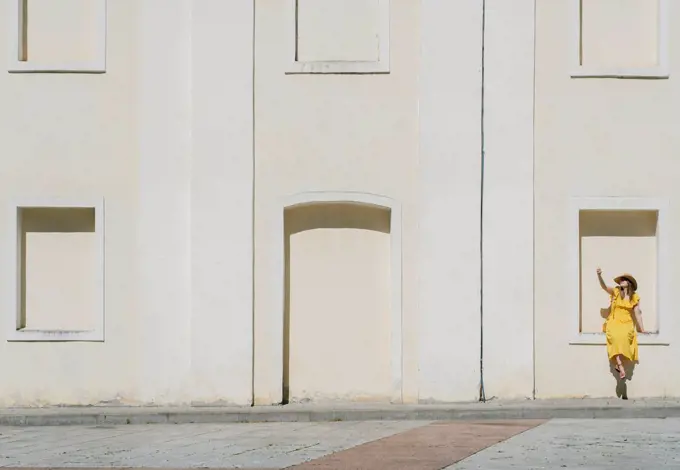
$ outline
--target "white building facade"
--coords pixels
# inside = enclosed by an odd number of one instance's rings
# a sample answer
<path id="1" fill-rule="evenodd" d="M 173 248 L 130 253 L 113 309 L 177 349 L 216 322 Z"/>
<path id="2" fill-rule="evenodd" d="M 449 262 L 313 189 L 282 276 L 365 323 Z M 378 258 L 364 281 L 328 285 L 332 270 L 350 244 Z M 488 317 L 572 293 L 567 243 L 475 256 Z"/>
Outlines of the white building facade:
<path id="1" fill-rule="evenodd" d="M 680 260 L 675 241 L 680 229 L 679 197 L 680 85 L 673 71 L 680 52 L 670 47 L 680 24 L 680 7 L 667 0 L 84 0 L 3 1 L 0 5 L 0 48 L 7 71 L 0 74 L 0 296 L 4 338 L 0 343 L 0 406 L 119 403 L 268 405 L 291 402 L 364 402 L 425 403 L 498 398 L 536 398 L 602 396 L 680 396 L 679 327 L 671 298 Z M 640 336 L 640 360 L 626 384 L 617 383 L 609 368 L 601 328 L 608 301 L 597 285 L 595 270 L 599 265 L 610 279 L 624 270 L 636 274 L 648 333 Z"/>

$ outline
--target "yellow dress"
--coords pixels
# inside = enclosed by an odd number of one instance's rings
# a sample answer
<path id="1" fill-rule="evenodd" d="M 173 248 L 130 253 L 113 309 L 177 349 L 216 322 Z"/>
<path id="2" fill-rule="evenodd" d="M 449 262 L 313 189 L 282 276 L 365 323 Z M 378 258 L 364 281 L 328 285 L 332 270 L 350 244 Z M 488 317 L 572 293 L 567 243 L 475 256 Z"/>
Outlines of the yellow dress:
<path id="1" fill-rule="evenodd" d="M 620 354 L 632 361 L 638 361 L 638 349 L 637 334 L 633 317 L 634 314 L 633 309 L 639 303 L 640 299 L 637 293 L 634 293 L 631 299 L 625 300 L 621 295 L 619 288 L 614 288 L 614 292 L 611 296 L 611 311 L 605 323 L 604 328 L 606 335 L 608 355 L 610 359 Z"/>

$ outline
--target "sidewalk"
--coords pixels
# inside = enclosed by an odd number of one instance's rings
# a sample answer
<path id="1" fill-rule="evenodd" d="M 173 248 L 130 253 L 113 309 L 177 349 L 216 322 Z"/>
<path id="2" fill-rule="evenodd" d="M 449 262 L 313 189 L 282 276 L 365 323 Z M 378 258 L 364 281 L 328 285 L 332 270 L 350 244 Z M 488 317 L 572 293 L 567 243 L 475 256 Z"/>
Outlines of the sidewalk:
<path id="1" fill-rule="evenodd" d="M 82 407 L 9 408 L 0 410 L 0 426 L 88 425 L 222 423 L 364 421 L 391 421 L 398 420 L 421 421 L 544 419 L 576 419 L 663 418 L 680 417 L 680 398 L 630 400 L 585 398 L 581 399 L 508 401 L 494 400 L 484 403 L 480 402 L 427 405 L 307 404 L 303 405 L 295 404 L 283 406 L 233 407 L 189 406 L 167 407 L 92 406 Z"/>
<path id="2" fill-rule="evenodd" d="M 561 469 L 565 468 L 612 469 L 680 469 L 680 418 L 663 419 L 626 419 L 450 421 L 386 421 L 226 424 L 174 424 L 71 426 L 0 426 L 0 470 L 97 469 L 181 470 L 238 468 L 252 470 L 474 470 Z"/>

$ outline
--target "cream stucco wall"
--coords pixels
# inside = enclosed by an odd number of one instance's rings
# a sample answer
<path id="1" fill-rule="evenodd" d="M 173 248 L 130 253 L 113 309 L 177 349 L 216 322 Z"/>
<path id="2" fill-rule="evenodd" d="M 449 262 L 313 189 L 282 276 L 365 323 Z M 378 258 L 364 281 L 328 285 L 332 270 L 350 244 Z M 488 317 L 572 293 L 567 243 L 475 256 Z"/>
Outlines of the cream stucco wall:
<path id="1" fill-rule="evenodd" d="M 353 191 L 391 197 L 401 202 L 403 209 L 403 320 L 405 332 L 412 332 L 404 338 L 404 393 L 411 401 L 417 398 L 417 356 L 415 338 L 415 263 L 414 255 L 418 178 L 417 78 L 419 42 L 418 3 L 402 0 L 394 0 L 390 5 L 391 27 L 389 41 L 392 52 L 390 73 L 386 75 L 288 75 L 287 34 L 292 33 L 285 21 L 288 2 L 256 2 L 255 71 L 255 341 L 255 402 L 263 404 L 276 403 L 282 400 L 282 380 L 279 372 L 281 332 L 278 318 L 281 314 L 277 293 L 267 286 L 274 286 L 282 273 L 273 261 L 282 244 L 277 239 L 276 220 L 283 209 L 285 197 L 308 191 Z M 312 324 L 306 325 L 305 341 L 314 342 L 321 333 Z M 352 357 L 354 368 L 361 364 L 361 354 Z M 342 394 L 335 395 L 329 389 L 326 398 L 341 398 Z M 357 338 L 350 335 L 344 339 L 349 345 Z"/>
<path id="2" fill-rule="evenodd" d="M 507 2 L 500 0 L 488 0 L 486 4 L 484 102 L 484 133 L 483 240 L 483 350 L 485 393 L 487 398 L 496 396 L 524 398 L 533 396 L 534 311 L 533 232 L 534 214 L 532 201 L 534 193 L 534 125 L 533 98 L 535 2 L 531 0 Z"/>
<path id="3" fill-rule="evenodd" d="M 25 53 L 28 60 L 51 64 L 62 62 L 91 62 L 97 59 L 96 38 L 98 34 L 97 9 L 98 2 L 83 0 L 62 0 L 58 9 L 53 8 L 48 0 L 32 0 L 26 3 L 26 30 Z"/>
<path id="4" fill-rule="evenodd" d="M 660 12 L 658 0 L 602 0 L 590 1 L 582 2 L 581 25 L 582 31 L 581 60 L 583 65 L 599 67 L 647 67 L 657 65 L 659 58 L 657 53 L 658 43 L 658 16 Z"/>
<path id="5" fill-rule="evenodd" d="M 299 0 L 297 4 L 297 48 L 299 61 L 376 61 L 379 57 L 380 37 L 379 24 L 380 0 L 347 0 L 340 2 L 333 0 Z"/>
<path id="6" fill-rule="evenodd" d="M 4 210 L 0 228 L 3 268 L 0 275 L 3 339 L 0 343 L 0 369 L 4 378 L 0 384 L 0 405 L 55 403 L 92 403 L 137 395 L 137 367 L 131 367 L 142 355 L 137 281 L 132 274 L 136 269 L 136 232 L 139 213 L 138 178 L 139 159 L 135 146 L 138 133 L 136 106 L 136 70 L 135 49 L 139 39 L 134 22 L 139 11 L 137 2 L 109 2 L 109 72 L 103 75 L 8 74 L 4 69 L 0 75 L 0 202 Z M 13 260 L 7 258 L 9 245 L 16 241 L 8 226 L 16 201 L 29 200 L 53 201 L 62 198 L 81 202 L 101 198 L 106 199 L 107 213 L 106 247 L 107 339 L 105 343 L 89 342 L 45 343 L 7 342 L 4 337 L 12 319 L 12 276 L 16 275 Z M 10 38 L 8 31 L 10 2 L 1 2 L 0 8 L 0 63 L 7 64 Z M 76 306 L 61 302 L 53 315 L 69 318 L 67 310 Z"/>
<path id="7" fill-rule="evenodd" d="M 2 324 L 7 338 L 15 338 L 12 285 L 17 271 L 8 257 L 15 243 L 10 227 L 16 204 L 31 200 L 43 204 L 88 204 L 94 200 L 105 200 L 105 341 L 57 342 L 3 341 L 0 346 L 0 369 L 7 378 L 0 386 L 0 405 L 93 404 L 104 402 L 145 403 L 224 402 L 246 404 L 251 402 L 252 352 L 252 256 L 251 252 L 252 150 L 252 2 L 168 2 L 144 0 L 107 3 L 107 41 L 106 74 L 0 74 L 0 147 L 2 219 Z M 0 4 L 0 49 L 5 63 L 12 63 L 12 43 L 9 2 Z M 230 52 L 216 59 L 209 46 L 222 41 Z M 64 319 L 74 302 L 49 313 Z M 59 10 L 60 4 L 50 2 L 41 6 Z M 57 21 L 64 12 L 45 13 Z"/>
<path id="8" fill-rule="evenodd" d="M 480 186 L 481 164 L 480 152 L 481 130 L 482 1 L 468 2 L 423 2 L 421 9 L 421 53 L 419 73 L 419 165 L 422 182 L 419 193 L 418 243 L 417 248 L 418 282 L 417 286 L 418 314 L 417 329 L 419 366 L 418 395 L 421 402 L 439 402 L 477 399 L 479 395 L 480 373 L 479 361 L 480 329 Z"/>
<path id="9" fill-rule="evenodd" d="M 191 17 L 191 88 L 192 92 L 191 123 L 191 350 L 192 381 L 186 388 L 186 396 L 196 401 L 247 404 L 252 403 L 253 313 L 253 78 L 253 45 L 254 3 L 246 0 L 232 1 L 210 0 L 192 3 Z M 216 43 L 225 49 L 223 53 L 215 53 Z"/>
<path id="10" fill-rule="evenodd" d="M 599 345 L 570 344 L 578 334 L 573 299 L 577 293 L 570 287 L 579 271 L 570 269 L 572 238 L 579 231 L 572 226 L 578 218 L 570 216 L 571 198 L 609 198 L 615 207 L 617 198 L 657 198 L 673 207 L 678 196 L 675 180 L 680 167 L 675 154 L 680 141 L 674 127 L 678 119 L 678 84 L 674 76 L 667 80 L 569 78 L 569 51 L 573 46 L 568 19 L 572 2 L 537 2 L 536 80 L 535 239 L 536 392 L 538 397 L 569 396 L 615 396 L 617 382 L 610 373 L 602 340 Z M 656 344 L 654 337 L 642 337 L 640 352 L 640 362 L 628 387 L 629 396 L 677 395 L 680 391 L 676 362 L 679 325 L 674 319 L 673 306 L 666 304 L 656 315 L 663 315 L 660 331 L 670 345 Z M 598 260 L 610 285 L 616 269 L 631 266 L 625 270 L 641 269 L 638 280 L 648 290 L 655 282 L 647 274 L 651 268 L 640 265 L 637 253 L 630 255 L 631 263 L 624 263 L 625 253 L 620 253 L 616 265 L 610 252 L 604 250 Z M 677 277 L 678 254 L 672 241 L 663 255 L 669 262 L 670 269 L 657 285 L 660 294 L 664 293 L 669 281 Z M 595 254 L 587 253 L 589 268 L 583 272 L 583 284 L 598 285 L 594 270 Z M 672 234 L 679 228 L 676 210 L 671 209 L 665 222 Z M 673 3 L 669 11 L 671 25 L 680 21 L 680 12 Z M 670 43 L 677 42 L 677 32 L 671 29 Z M 672 50 L 671 62 L 678 61 L 678 50 Z M 652 300 L 649 314 L 655 315 Z M 600 297 L 604 308 L 608 299 Z"/>
<path id="11" fill-rule="evenodd" d="M 300 2 L 298 64 L 293 63 L 294 25 L 290 1 L 214 0 L 108 0 L 103 31 L 99 13 L 66 15 L 83 0 L 30 2 L 28 35 L 29 63 L 19 61 L 9 2 L 0 3 L 0 62 L 13 72 L 43 67 L 95 73 L 0 73 L 0 261 L 0 304 L 4 337 L 0 349 L 0 405 L 131 403 L 220 403 L 269 405 L 286 401 L 444 402 L 479 399 L 482 378 L 486 397 L 612 396 L 617 392 L 597 330 L 606 298 L 598 289 L 593 270 L 599 264 L 609 279 L 623 269 L 638 275 L 648 329 L 659 333 L 641 337 L 641 361 L 627 387 L 630 396 L 680 395 L 680 374 L 673 373 L 680 330 L 667 299 L 679 265 L 672 236 L 680 227 L 674 210 L 678 111 L 676 78 L 644 80 L 577 77 L 611 65 L 610 75 L 665 75 L 667 63 L 657 16 L 670 11 L 669 23 L 680 23 L 680 10 L 627 1 L 619 16 L 606 14 L 614 0 L 596 2 L 584 9 L 584 65 L 575 64 L 574 1 L 496 0 L 452 1 L 370 0 Z M 17 230 L 17 205 L 40 206 L 96 207 L 95 230 L 28 231 L 26 324 L 30 328 L 71 328 L 93 320 L 93 332 L 17 332 Z M 580 225 L 578 208 L 624 212 L 628 234 L 599 217 Z M 605 53 L 622 33 L 621 44 L 636 44 L 630 56 Z M 68 50 L 70 57 L 49 58 L 81 35 L 93 41 Z M 82 25 L 78 30 L 60 24 L 64 18 Z M 105 37 L 106 60 L 98 56 Z"/>

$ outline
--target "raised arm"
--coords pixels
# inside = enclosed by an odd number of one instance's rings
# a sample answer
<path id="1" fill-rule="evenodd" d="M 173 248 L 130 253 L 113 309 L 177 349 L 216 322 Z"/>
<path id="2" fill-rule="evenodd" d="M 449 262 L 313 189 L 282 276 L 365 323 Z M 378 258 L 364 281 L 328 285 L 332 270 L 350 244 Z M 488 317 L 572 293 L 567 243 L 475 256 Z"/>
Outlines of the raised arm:
<path id="1" fill-rule="evenodd" d="M 607 286 L 604 281 L 602 277 L 602 271 L 600 268 L 596 268 L 598 269 L 596 270 L 599 283 L 601 288 L 606 291 L 609 295 L 612 295 L 614 291 L 613 290 L 612 288 Z"/>

